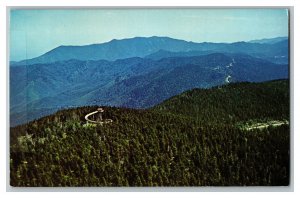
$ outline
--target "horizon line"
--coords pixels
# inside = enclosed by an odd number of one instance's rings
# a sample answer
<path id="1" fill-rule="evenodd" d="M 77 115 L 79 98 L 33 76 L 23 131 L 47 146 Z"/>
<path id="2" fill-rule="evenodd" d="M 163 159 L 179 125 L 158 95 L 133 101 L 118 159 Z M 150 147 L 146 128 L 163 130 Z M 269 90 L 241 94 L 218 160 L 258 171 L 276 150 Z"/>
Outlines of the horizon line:
<path id="1" fill-rule="evenodd" d="M 267 37 L 259 38 L 248 40 L 239 40 L 231 42 L 223 42 L 205 41 L 197 42 L 195 41 L 178 38 L 167 36 L 162 35 L 160 36 L 155 35 L 151 36 L 141 36 L 127 37 L 110 39 L 110 40 L 104 42 L 88 43 L 81 45 L 71 45 L 73 44 L 67 45 L 60 45 L 54 48 L 53 49 L 57 48 L 57 47 L 66 46 L 66 47 L 70 46 L 76 47 L 76 46 L 80 47 L 85 46 L 95 45 L 109 43 L 113 41 L 130 40 L 130 39 L 141 38 L 155 38 L 153 37 L 162 38 L 168 38 L 176 40 L 178 40 L 195 43 L 208 43 L 225 44 L 229 44 L 241 42 L 249 42 L 258 40 L 262 40 L 280 38 L 289 38 L 289 35 L 283 36 Z M 51 51 L 50 49 L 49 51 Z"/>
<path id="2" fill-rule="evenodd" d="M 194 41 L 177 38 L 166 36 L 160 36 L 154 35 L 152 36 L 138 36 L 121 38 L 111 39 L 107 41 L 99 43 L 94 43 L 79 45 L 59 45 L 42 54 L 41 55 L 26 59 L 16 60 L 9 60 L 9 62 L 19 62 L 36 58 L 44 55 L 60 47 L 83 47 L 88 46 L 106 44 L 115 41 L 127 40 L 139 38 L 147 38 L 145 39 L 154 38 L 165 38 L 182 41 L 194 43 L 198 44 L 205 43 L 224 44 L 230 44 L 242 42 L 247 42 L 263 40 L 279 38 L 289 38 L 289 35 L 283 36 L 270 37 L 266 38 L 267 37 L 254 39 L 248 40 L 242 40 L 231 42 L 218 42 L 208 41 L 196 42 Z"/>

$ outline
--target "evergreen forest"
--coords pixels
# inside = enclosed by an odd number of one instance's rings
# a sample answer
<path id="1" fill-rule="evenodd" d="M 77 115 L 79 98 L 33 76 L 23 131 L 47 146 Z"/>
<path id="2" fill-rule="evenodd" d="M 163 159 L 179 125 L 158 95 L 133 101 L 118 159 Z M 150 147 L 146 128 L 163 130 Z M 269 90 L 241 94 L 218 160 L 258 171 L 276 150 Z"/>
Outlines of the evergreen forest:
<path id="1" fill-rule="evenodd" d="M 243 82 L 239 83 L 232 83 L 207 89 L 193 89 L 172 97 L 157 105 L 147 109 L 134 109 L 117 107 L 101 106 L 104 110 L 103 117 L 107 119 L 113 119 L 112 123 L 100 125 L 86 124 L 85 115 L 96 110 L 99 106 L 86 106 L 61 110 L 51 115 L 37 119 L 28 123 L 10 128 L 10 185 L 21 187 L 30 186 L 35 187 L 44 186 L 48 187 L 83 186 L 288 186 L 290 179 L 290 97 L 288 80 L 276 80 L 260 83 Z"/>

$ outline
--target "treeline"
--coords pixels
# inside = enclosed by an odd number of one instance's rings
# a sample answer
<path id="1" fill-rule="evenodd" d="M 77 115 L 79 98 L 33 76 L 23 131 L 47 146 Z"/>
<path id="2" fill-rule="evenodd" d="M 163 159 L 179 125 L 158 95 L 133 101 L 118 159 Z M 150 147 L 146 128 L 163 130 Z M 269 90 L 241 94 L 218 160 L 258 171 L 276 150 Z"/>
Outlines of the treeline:
<path id="1" fill-rule="evenodd" d="M 228 115 L 224 113 L 224 117 L 218 116 L 216 111 L 223 111 L 220 104 L 220 109 L 208 106 L 212 111 L 201 115 L 199 111 L 192 111 L 193 101 L 206 100 L 213 104 L 217 101 L 221 102 L 224 94 L 220 94 L 221 98 L 214 98 L 219 95 L 214 93 L 222 90 L 224 93 L 245 90 L 249 85 L 254 93 L 261 90 L 258 95 L 261 99 L 254 100 L 250 111 L 261 107 L 262 100 L 273 101 L 269 97 L 285 98 L 288 91 L 286 80 L 267 83 L 257 84 L 235 84 L 225 87 L 212 89 L 212 94 L 207 94 L 206 99 L 193 92 L 206 92 L 210 90 L 194 90 L 179 96 L 167 101 L 156 108 L 147 110 L 137 110 L 121 108 L 105 107 L 104 118 L 112 119 L 113 123 L 102 126 L 93 126 L 85 125 L 84 116 L 98 107 L 84 107 L 60 111 L 54 114 L 18 127 L 11 128 L 10 151 L 10 185 L 15 186 L 227 186 L 288 185 L 290 170 L 289 142 L 290 134 L 289 125 L 246 131 L 241 130 L 233 121 L 227 123 Z M 265 116 L 260 117 L 257 113 L 247 114 L 245 118 L 253 120 L 266 118 L 271 119 L 288 119 L 289 114 L 286 110 L 289 100 L 281 100 L 270 115 L 263 114 L 266 110 L 257 110 Z M 234 111 L 244 108 L 245 91 L 235 98 L 236 107 Z M 184 103 L 187 93 L 190 101 Z M 235 122 L 243 120 L 235 118 Z"/>

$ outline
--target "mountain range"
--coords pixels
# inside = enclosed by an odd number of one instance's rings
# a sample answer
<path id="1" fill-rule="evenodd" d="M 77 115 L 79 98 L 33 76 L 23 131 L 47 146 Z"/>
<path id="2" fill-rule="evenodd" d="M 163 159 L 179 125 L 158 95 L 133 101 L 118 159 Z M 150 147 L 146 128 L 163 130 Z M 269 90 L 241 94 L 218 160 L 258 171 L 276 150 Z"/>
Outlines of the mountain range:
<path id="1" fill-rule="evenodd" d="M 132 39 L 114 40 L 106 43 L 83 46 L 61 46 L 50 51 L 45 54 L 33 59 L 16 62 L 11 62 L 10 71 L 10 110 L 11 126 L 18 125 L 67 107 L 89 105 L 103 105 L 136 108 L 147 108 L 155 105 L 166 99 L 190 89 L 197 88 L 207 88 L 233 82 L 240 82 L 244 81 L 257 82 L 284 78 L 288 78 L 289 73 L 288 60 L 288 38 L 273 39 L 260 41 L 229 43 L 198 43 L 164 37 L 137 37 Z"/>
<path id="2" fill-rule="evenodd" d="M 73 59 L 82 60 L 100 60 L 102 59 L 112 61 L 119 59 L 124 59 L 132 57 L 144 57 L 154 53 L 160 50 L 164 50 L 172 52 L 182 52 L 199 51 L 203 53 L 213 52 L 228 53 L 245 53 L 259 58 L 263 58 L 277 62 L 279 61 L 287 63 L 288 59 L 288 37 L 281 37 L 270 39 L 256 40 L 248 42 L 222 43 L 203 42 L 203 43 L 190 42 L 183 40 L 175 39 L 167 37 L 160 37 L 154 36 L 152 37 L 140 37 L 118 40 L 115 39 L 105 43 L 80 46 L 60 46 L 38 57 L 13 63 L 12 65 L 28 65 L 42 63 L 52 63 L 57 61 L 61 61 Z"/>

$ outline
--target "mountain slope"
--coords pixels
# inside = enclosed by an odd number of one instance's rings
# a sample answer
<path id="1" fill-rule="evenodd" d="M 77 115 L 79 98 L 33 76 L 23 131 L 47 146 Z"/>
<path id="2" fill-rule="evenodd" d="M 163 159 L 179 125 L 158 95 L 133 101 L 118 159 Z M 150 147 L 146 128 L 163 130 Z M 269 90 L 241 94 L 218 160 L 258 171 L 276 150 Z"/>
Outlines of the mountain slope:
<path id="1" fill-rule="evenodd" d="M 124 59 L 111 62 L 107 61 L 84 61 L 72 60 L 43 65 L 38 64 L 24 67 L 14 67 L 10 69 L 11 82 L 10 91 L 10 102 L 11 116 L 15 118 L 10 120 L 12 125 L 26 122 L 37 117 L 31 116 L 36 114 L 39 109 L 45 109 L 45 114 L 51 109 L 59 109 L 72 106 L 99 105 L 119 106 L 137 108 L 146 108 L 157 104 L 170 97 L 189 89 L 198 88 L 208 88 L 214 86 L 232 82 L 246 81 L 255 82 L 284 78 L 288 78 L 288 69 L 287 65 L 278 65 L 246 55 L 238 54 L 234 54 L 226 55 L 217 53 L 202 56 L 188 57 L 173 57 L 156 60 L 137 58 Z"/>
<path id="2" fill-rule="evenodd" d="M 227 56 L 223 54 L 210 54 L 210 55 L 194 57 L 182 57 L 162 59 L 160 61 L 161 65 L 176 65 L 176 67 L 167 67 L 142 75 L 135 76 L 124 80 L 113 85 L 110 89 L 105 92 L 99 90 L 99 95 L 96 93 L 91 96 L 90 101 L 99 104 L 122 106 L 136 108 L 143 108 L 153 106 L 170 97 L 178 94 L 186 90 L 197 88 L 207 88 L 232 82 L 243 82 L 241 81 L 258 82 L 283 78 L 288 78 L 288 67 L 281 65 L 276 65 L 262 60 L 247 56 L 243 57 L 239 55 L 231 56 Z"/>
<path id="3" fill-rule="evenodd" d="M 164 58 L 177 57 L 187 57 L 198 56 L 211 54 L 216 52 L 212 51 L 191 51 L 185 52 L 181 51 L 179 52 L 175 52 L 163 50 L 160 50 L 156 52 L 148 55 L 143 58 L 146 58 L 155 60 L 159 60 Z"/>
<path id="4" fill-rule="evenodd" d="M 105 107 L 104 118 L 112 119 L 113 123 L 101 126 L 85 126 L 84 116 L 88 113 L 94 111 L 97 107 L 85 107 L 60 111 L 54 114 L 18 127 L 10 128 L 10 185 L 15 186 L 229 186 L 245 186 L 266 186 L 273 185 L 284 186 L 289 184 L 289 128 L 288 124 L 276 127 L 270 127 L 248 131 L 241 130 L 238 124 L 248 121 L 265 121 L 269 119 L 284 119 L 289 120 L 289 88 L 288 80 L 259 83 L 238 83 L 210 89 L 195 89 L 176 96 L 151 109 L 141 110 Z M 231 115 L 233 119 L 228 123 Z"/>
<path id="5" fill-rule="evenodd" d="M 194 89 L 173 97 L 154 107 L 152 109 L 164 112 L 168 112 L 173 114 L 186 116 L 197 120 L 202 124 L 206 123 L 231 124 L 243 121 L 247 121 L 249 118 L 253 118 L 263 120 L 281 120 L 289 118 L 289 84 L 288 80 L 277 80 L 275 81 L 271 81 L 260 83 L 248 83 L 250 82 L 236 83 L 216 87 L 209 89 Z"/>

